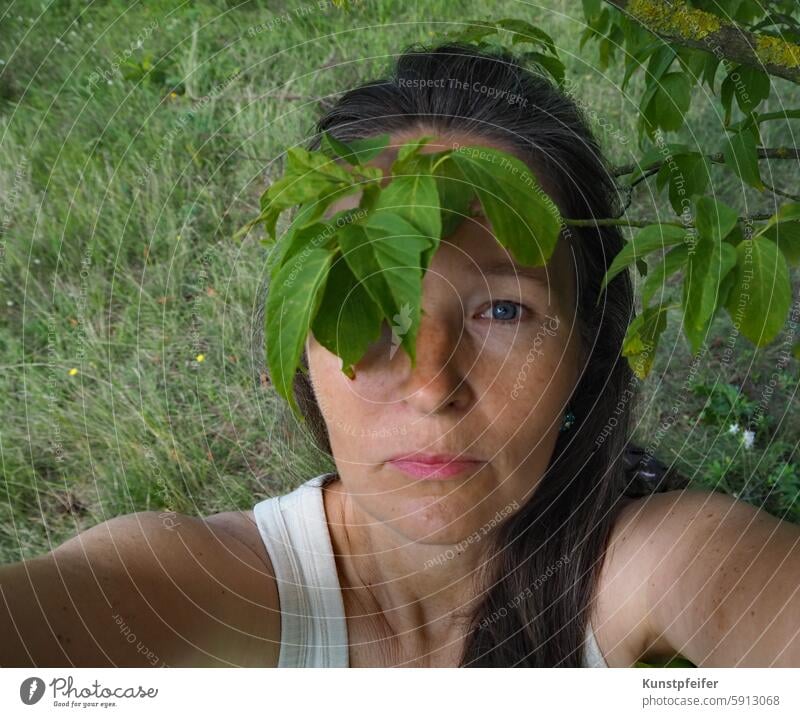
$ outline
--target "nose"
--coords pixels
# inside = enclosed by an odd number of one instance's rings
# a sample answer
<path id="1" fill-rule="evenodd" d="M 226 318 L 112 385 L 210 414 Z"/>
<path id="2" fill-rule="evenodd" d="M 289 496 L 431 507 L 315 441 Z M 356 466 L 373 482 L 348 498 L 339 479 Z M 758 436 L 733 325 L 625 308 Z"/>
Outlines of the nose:
<path id="1" fill-rule="evenodd" d="M 467 408 L 472 399 L 471 390 L 464 374 L 460 369 L 458 350 L 461 328 L 450 323 L 445 317 L 425 312 L 422 316 L 416 342 L 416 363 L 412 369 L 409 357 L 402 351 L 406 368 L 405 378 L 400 388 L 405 402 L 421 414 L 428 415 Z"/>

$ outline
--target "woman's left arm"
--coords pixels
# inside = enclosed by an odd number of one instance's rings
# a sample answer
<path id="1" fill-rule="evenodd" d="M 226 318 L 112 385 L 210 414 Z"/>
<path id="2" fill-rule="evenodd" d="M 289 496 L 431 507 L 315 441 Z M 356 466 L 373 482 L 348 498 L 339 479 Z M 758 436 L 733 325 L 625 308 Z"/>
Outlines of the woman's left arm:
<path id="1" fill-rule="evenodd" d="M 721 493 L 692 490 L 653 495 L 645 501 L 646 508 L 637 517 L 638 545 L 642 546 L 647 609 L 652 651 L 679 653 L 700 667 L 800 667 L 800 526 L 778 519 L 765 511 Z"/>

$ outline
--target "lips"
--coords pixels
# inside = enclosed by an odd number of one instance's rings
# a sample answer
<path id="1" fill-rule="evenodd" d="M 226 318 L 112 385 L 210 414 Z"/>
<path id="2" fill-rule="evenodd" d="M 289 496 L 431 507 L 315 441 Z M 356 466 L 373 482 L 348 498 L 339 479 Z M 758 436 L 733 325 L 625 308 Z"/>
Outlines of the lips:
<path id="1" fill-rule="evenodd" d="M 476 471 L 487 462 L 472 456 L 460 454 L 421 453 L 402 454 L 388 461 L 388 463 L 397 469 L 414 478 L 425 480 L 437 480 L 460 477 Z"/>

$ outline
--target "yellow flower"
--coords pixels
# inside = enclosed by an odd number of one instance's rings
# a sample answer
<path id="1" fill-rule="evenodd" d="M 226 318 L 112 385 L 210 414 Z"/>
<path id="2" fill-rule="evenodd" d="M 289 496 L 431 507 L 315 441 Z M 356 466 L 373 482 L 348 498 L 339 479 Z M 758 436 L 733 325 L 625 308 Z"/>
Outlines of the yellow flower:
<path id="1" fill-rule="evenodd" d="M 169 98 L 174 99 L 178 97 L 178 95 L 177 93 L 173 91 L 174 92 L 170 92 Z"/>
<path id="2" fill-rule="evenodd" d="M 205 359 L 205 355 L 201 353 L 196 356 L 196 361 L 199 362 L 203 362 Z"/>
<path id="3" fill-rule="evenodd" d="M 78 369 L 76 368 L 71 368 L 68 372 L 68 373 L 70 376 L 74 376 L 78 374 Z"/>

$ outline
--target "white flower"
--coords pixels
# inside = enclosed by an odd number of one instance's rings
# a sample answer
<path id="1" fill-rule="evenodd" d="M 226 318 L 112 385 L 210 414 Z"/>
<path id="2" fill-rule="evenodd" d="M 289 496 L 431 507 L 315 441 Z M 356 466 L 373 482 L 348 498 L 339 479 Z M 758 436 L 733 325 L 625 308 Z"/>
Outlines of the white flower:
<path id="1" fill-rule="evenodd" d="M 740 431 L 740 427 L 738 424 L 734 423 L 729 426 L 728 432 L 731 434 L 736 434 Z"/>
<path id="2" fill-rule="evenodd" d="M 745 448 L 749 449 L 753 447 L 755 436 L 755 432 L 750 430 L 745 430 L 743 433 L 743 440 Z"/>

